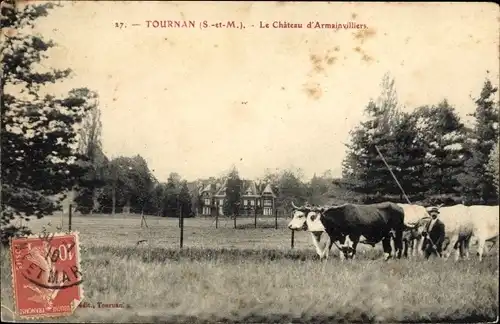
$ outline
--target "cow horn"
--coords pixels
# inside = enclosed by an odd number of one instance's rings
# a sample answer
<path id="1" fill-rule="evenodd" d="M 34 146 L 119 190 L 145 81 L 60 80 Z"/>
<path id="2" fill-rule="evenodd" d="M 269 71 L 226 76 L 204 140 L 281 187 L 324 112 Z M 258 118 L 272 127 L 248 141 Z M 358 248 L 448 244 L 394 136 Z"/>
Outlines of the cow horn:
<path id="1" fill-rule="evenodd" d="M 301 209 L 295 205 L 293 201 L 292 200 L 291 204 L 294 209 Z"/>

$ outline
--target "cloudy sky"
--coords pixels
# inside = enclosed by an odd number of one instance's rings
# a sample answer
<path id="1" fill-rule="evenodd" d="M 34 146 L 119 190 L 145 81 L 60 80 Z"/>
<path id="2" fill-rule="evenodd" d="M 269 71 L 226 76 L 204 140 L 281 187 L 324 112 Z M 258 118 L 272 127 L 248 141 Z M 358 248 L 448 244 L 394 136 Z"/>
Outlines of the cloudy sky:
<path id="1" fill-rule="evenodd" d="M 388 71 L 395 79 L 400 102 L 407 111 L 424 104 L 435 104 L 447 97 L 463 117 L 475 108 L 470 97 L 478 94 L 487 75 L 496 83 L 499 69 L 498 30 L 499 8 L 492 3 L 414 4 L 358 3 L 227 3 L 108 2 L 62 1 L 64 7 L 56 10 L 47 18 L 40 21 L 35 30 L 58 43 L 59 47 L 51 51 L 48 66 L 73 68 L 75 77 L 48 90 L 60 92 L 84 85 L 99 93 L 102 112 L 104 150 L 109 157 L 140 154 L 146 159 L 157 178 L 165 181 L 170 172 L 177 172 L 189 180 L 220 174 L 234 163 L 244 178 L 260 177 L 266 168 L 283 168 L 291 166 L 302 168 L 307 177 L 328 169 L 339 175 L 349 130 L 358 123 L 369 99 L 378 97 L 382 76 Z M 367 25 L 368 29 L 258 29 L 261 21 L 265 23 L 276 21 L 307 24 L 312 21 L 328 24 L 353 22 Z M 196 29 L 147 28 L 146 20 L 195 20 Z M 245 24 L 246 29 L 198 28 L 205 19 L 209 24 L 231 20 Z M 122 21 L 127 28 L 114 27 Z"/>

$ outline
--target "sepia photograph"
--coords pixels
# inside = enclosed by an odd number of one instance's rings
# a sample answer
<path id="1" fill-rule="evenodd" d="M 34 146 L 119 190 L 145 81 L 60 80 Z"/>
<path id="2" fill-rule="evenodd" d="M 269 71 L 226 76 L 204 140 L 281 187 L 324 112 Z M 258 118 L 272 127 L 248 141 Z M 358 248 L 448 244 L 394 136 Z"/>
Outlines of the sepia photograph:
<path id="1" fill-rule="evenodd" d="M 494 323 L 499 321 L 499 238 L 500 8 L 496 3 L 434 2 L 167 1 L 79 1 L 5 0 L 0 2 L 1 216 L 1 321 L 15 323 Z"/>

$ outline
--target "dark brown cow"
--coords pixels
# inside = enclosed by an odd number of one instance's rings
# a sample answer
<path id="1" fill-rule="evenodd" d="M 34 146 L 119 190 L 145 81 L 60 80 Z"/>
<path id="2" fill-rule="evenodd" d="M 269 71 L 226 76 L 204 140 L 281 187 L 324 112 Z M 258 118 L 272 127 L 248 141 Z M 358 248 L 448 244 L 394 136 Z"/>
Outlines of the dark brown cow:
<path id="1" fill-rule="evenodd" d="M 321 212 L 317 212 L 321 222 L 330 237 L 349 237 L 349 241 L 352 246 L 348 247 L 351 258 L 355 256 L 357 245 L 363 235 L 365 243 L 374 245 L 382 240 L 385 261 L 392 256 L 391 238 L 394 238 L 395 247 L 397 258 L 401 258 L 402 250 L 402 238 L 405 227 L 404 220 L 404 212 L 402 208 L 395 203 L 387 202 L 382 203 L 365 205 L 347 204 L 328 208 Z"/>

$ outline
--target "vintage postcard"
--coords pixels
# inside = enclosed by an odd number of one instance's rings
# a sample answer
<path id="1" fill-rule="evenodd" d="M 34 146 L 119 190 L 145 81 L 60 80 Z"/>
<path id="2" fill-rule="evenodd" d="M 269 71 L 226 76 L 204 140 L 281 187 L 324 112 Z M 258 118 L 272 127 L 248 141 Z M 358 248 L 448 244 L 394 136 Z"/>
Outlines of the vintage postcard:
<path id="1" fill-rule="evenodd" d="M 77 1 L 6 0 L 1 2 L 1 211 L 1 321 L 175 323 L 498 322 L 499 150 L 499 6 L 492 3 L 353 2 Z"/>

